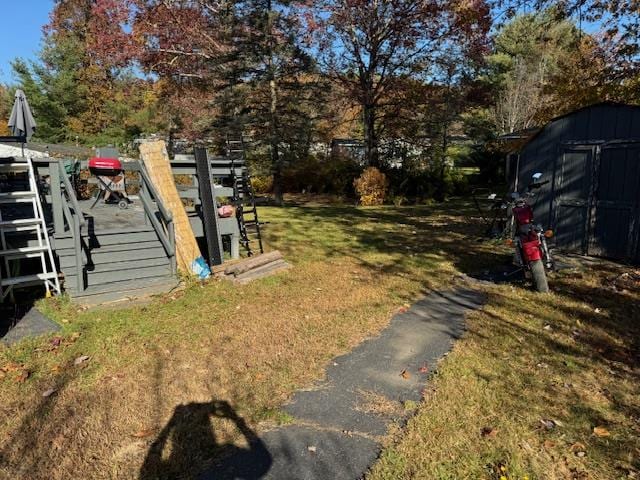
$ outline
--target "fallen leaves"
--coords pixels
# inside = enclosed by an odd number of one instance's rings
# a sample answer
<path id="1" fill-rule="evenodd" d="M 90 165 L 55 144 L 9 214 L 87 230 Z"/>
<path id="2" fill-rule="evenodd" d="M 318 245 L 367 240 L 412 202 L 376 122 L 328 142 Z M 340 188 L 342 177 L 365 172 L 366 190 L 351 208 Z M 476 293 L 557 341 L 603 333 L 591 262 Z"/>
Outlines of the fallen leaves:
<path id="1" fill-rule="evenodd" d="M 154 433 L 153 429 L 142 429 L 132 434 L 131 436 L 135 438 L 145 438 L 150 436 Z"/>
<path id="2" fill-rule="evenodd" d="M 582 457 L 586 456 L 586 447 L 583 443 L 579 442 L 575 442 L 577 443 L 572 444 L 569 450 L 577 456 Z"/>
<path id="3" fill-rule="evenodd" d="M 496 437 L 498 432 L 495 428 L 486 426 L 481 429 L 481 436 L 485 438 L 494 438 Z"/>
<path id="4" fill-rule="evenodd" d="M 23 383 L 30 377 L 31 373 L 28 369 L 23 369 L 17 376 L 15 380 L 19 383 Z"/>
<path id="5" fill-rule="evenodd" d="M 6 373 L 12 372 L 20 370 L 24 368 L 24 365 L 14 362 L 8 362 L 8 363 L 1 367 L 0 366 L 0 371 L 2 371 Z"/>
<path id="6" fill-rule="evenodd" d="M 406 380 L 410 378 L 411 376 L 409 372 L 405 369 L 400 374 L 401 377 Z"/>
<path id="7" fill-rule="evenodd" d="M 605 437 L 609 437 L 610 433 L 606 428 L 601 426 L 598 426 L 593 428 L 593 434 L 597 437 L 601 437 L 599 438 Z"/>
<path id="8" fill-rule="evenodd" d="M 80 332 L 74 332 L 66 338 L 61 336 L 55 336 L 51 338 L 46 346 L 42 347 L 36 349 L 36 351 L 45 352 L 52 352 L 57 351 L 60 347 L 64 347 L 69 346 L 73 344 L 80 338 L 81 334 Z"/>
<path id="9" fill-rule="evenodd" d="M 9 362 L 1 367 L 0 368 L 0 379 L 4 378 L 9 373 L 16 373 L 14 380 L 18 383 L 22 383 L 26 381 L 30 377 L 31 373 L 24 365 L 19 363 L 13 362 Z"/>
<path id="10" fill-rule="evenodd" d="M 90 359 L 90 356 L 86 355 L 81 355 L 74 360 L 74 365 L 78 366 L 86 362 Z"/>
<path id="11" fill-rule="evenodd" d="M 53 395 L 57 392 L 57 389 L 54 388 L 50 388 L 42 393 L 42 397 L 47 398 L 51 397 Z"/>
<path id="12" fill-rule="evenodd" d="M 551 430 L 558 426 L 558 427 L 562 427 L 563 423 L 561 421 L 553 419 L 546 419 L 542 418 L 544 419 L 540 419 L 540 423 L 545 429 L 550 430 Z"/>

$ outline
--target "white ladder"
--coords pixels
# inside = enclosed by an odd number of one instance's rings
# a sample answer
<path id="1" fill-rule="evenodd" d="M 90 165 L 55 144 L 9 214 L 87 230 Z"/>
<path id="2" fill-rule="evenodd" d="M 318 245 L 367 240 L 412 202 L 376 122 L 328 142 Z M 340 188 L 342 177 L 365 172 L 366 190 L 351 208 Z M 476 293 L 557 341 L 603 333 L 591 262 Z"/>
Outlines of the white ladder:
<path id="1" fill-rule="evenodd" d="M 0 269 L 0 304 L 9 296 L 13 299 L 13 293 L 15 288 L 37 285 L 44 285 L 47 297 L 52 294 L 61 294 L 60 284 L 50 243 L 32 160 L 28 158 L 10 160 L 8 163 L 0 163 L 0 173 L 26 173 L 28 177 L 29 190 L 0 193 L 0 256 L 3 260 L 5 269 L 3 277 Z M 13 262 L 31 258 L 39 258 L 41 271 L 37 273 L 28 275 L 13 275 L 11 267 L 16 266 Z M 28 235 L 36 235 L 38 245 L 12 248 L 7 240 L 7 235 L 9 233 L 24 232 Z M 20 218 L 3 219 L 3 206 L 18 206 L 22 204 L 31 204 L 31 213 L 25 214 Z"/>

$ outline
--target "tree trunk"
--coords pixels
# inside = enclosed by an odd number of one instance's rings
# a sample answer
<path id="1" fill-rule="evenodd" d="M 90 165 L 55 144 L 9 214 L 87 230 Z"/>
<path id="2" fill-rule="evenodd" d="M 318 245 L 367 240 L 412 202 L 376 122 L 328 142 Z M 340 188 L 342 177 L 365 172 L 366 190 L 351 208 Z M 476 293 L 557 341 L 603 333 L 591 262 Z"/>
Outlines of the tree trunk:
<path id="1" fill-rule="evenodd" d="M 363 116 L 365 148 L 365 158 L 366 162 L 369 166 L 380 167 L 377 136 L 375 129 L 375 105 L 365 104 L 363 107 Z"/>
<path id="2" fill-rule="evenodd" d="M 271 165 L 273 176 L 273 190 L 275 203 L 278 205 L 283 205 L 283 193 L 282 164 L 279 149 L 278 120 L 277 112 L 278 100 L 278 88 L 274 63 L 273 25 L 274 15 L 272 8 L 272 1 L 267 1 L 267 31 L 268 63 L 267 68 L 270 93 L 269 128 L 269 139 L 270 147 Z"/>
<path id="3" fill-rule="evenodd" d="M 277 111 L 278 93 L 276 80 L 272 78 L 270 81 L 270 93 L 271 97 L 270 114 L 270 147 L 271 161 L 273 176 L 273 190 L 275 203 L 278 205 L 283 205 L 283 189 L 282 166 L 281 158 L 279 150 L 277 117 Z"/>
<path id="4" fill-rule="evenodd" d="M 441 162 L 438 174 L 438 185 L 436 190 L 434 194 L 434 199 L 439 202 L 444 202 L 446 195 L 446 191 L 445 178 L 447 157 L 448 141 L 448 126 L 449 125 L 445 124 L 442 136 L 442 155 Z"/>

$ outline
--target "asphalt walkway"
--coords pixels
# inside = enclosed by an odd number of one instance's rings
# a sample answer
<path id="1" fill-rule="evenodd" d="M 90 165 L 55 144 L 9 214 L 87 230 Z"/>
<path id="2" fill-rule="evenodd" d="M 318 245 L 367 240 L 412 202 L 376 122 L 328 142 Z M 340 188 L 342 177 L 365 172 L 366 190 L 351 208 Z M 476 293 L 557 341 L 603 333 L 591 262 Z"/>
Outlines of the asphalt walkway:
<path id="1" fill-rule="evenodd" d="M 326 379 L 309 389 L 297 392 L 284 410 L 295 418 L 293 423 L 267 432 L 259 438 L 252 439 L 246 449 L 239 450 L 203 476 L 203 480 L 223 479 L 324 480 L 352 480 L 361 478 L 380 454 L 382 438 L 392 425 L 404 425 L 408 416 L 403 406 L 421 400 L 423 388 L 439 359 L 449 351 L 454 341 L 462 335 L 465 325 L 464 317 L 467 312 L 479 308 L 485 300 L 480 292 L 461 287 L 449 291 L 430 293 L 405 312 L 395 315 L 388 326 L 378 337 L 365 341 L 349 353 L 335 359 L 327 370 Z"/>

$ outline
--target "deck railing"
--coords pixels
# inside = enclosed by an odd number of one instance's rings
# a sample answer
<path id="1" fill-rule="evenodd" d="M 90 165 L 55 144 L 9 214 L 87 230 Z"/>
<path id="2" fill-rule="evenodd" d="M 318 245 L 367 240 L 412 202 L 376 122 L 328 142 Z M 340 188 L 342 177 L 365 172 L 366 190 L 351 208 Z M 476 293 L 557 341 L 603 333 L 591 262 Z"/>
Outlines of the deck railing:
<path id="1" fill-rule="evenodd" d="M 50 178 L 50 191 L 55 233 L 59 234 L 68 230 L 73 241 L 76 269 L 76 290 L 82 293 L 85 289 L 85 277 L 86 255 L 84 249 L 83 234 L 82 230 L 86 223 L 84 216 L 78 202 L 74 189 L 64 168 L 64 164 L 56 160 L 50 160 L 47 165 Z"/>
<path id="2" fill-rule="evenodd" d="M 172 214 L 166 208 L 163 204 L 144 165 L 140 162 L 136 162 L 136 167 L 140 175 L 140 184 L 139 197 L 149 220 L 154 228 L 164 248 L 167 255 L 171 261 L 172 274 L 176 274 L 177 268 L 175 242 L 175 232 Z"/>

